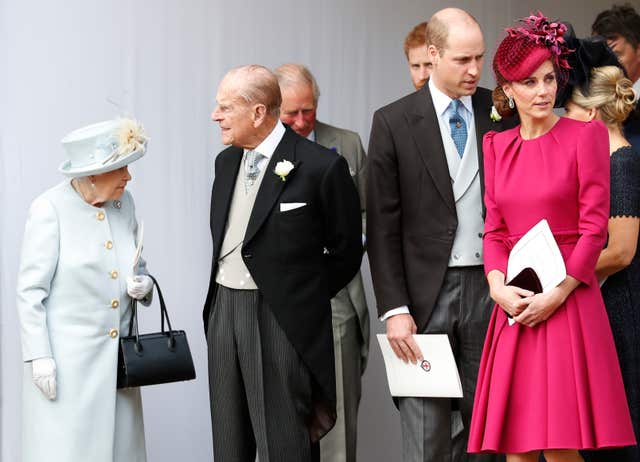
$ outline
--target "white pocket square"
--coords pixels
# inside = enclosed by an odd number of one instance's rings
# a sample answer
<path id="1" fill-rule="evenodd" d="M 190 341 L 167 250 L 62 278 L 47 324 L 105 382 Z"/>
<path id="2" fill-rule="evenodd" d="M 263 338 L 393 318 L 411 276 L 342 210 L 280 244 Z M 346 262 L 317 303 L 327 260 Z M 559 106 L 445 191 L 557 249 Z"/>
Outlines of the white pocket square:
<path id="1" fill-rule="evenodd" d="M 294 202 L 292 203 L 280 203 L 280 212 L 285 212 L 299 208 L 303 207 L 307 205 L 307 203 L 304 203 Z"/>

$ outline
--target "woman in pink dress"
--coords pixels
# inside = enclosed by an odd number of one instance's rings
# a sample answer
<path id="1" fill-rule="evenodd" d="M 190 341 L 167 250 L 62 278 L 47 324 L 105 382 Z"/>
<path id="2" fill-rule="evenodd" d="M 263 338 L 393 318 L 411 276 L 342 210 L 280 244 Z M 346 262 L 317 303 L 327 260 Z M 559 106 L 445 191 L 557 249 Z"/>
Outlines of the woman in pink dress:
<path id="1" fill-rule="evenodd" d="M 484 242 L 485 269 L 492 297 L 496 303 L 488 329 L 480 367 L 467 451 L 507 453 L 507 462 L 536 462 L 542 450 L 547 461 L 583 461 L 577 450 L 632 445 L 635 441 L 613 339 L 594 269 L 598 256 L 605 243 L 609 206 L 609 146 L 607 129 L 601 121 L 581 122 L 559 117 L 553 113 L 556 92 L 566 79 L 566 49 L 562 36 L 566 29 L 564 25 L 550 22 L 541 15 L 523 19 L 521 27 L 510 29 L 496 52 L 493 65 L 499 87 L 495 93 L 498 110 L 516 109 L 521 122 L 519 126 L 501 133 L 490 132 L 484 137 L 485 189 L 486 216 Z M 542 219 L 547 220 L 563 256 L 567 271 L 566 279 L 548 292 L 539 294 L 505 284 L 509 251 L 518 239 Z M 510 326 L 507 315 L 512 316 L 516 322 Z"/>

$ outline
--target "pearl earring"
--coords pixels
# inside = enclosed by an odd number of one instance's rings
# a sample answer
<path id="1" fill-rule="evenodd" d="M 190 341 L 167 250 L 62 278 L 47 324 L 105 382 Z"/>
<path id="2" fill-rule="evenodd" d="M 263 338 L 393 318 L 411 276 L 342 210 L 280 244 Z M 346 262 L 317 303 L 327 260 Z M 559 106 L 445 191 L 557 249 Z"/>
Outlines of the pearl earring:
<path id="1" fill-rule="evenodd" d="M 508 106 L 510 109 L 514 109 L 515 108 L 515 104 L 514 100 L 512 96 L 508 96 Z"/>

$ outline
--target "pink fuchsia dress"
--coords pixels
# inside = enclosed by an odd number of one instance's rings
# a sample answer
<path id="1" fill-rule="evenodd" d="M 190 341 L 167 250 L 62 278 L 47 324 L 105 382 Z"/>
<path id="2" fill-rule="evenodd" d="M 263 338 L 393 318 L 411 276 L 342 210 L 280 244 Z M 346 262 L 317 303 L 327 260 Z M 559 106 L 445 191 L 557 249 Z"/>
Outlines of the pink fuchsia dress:
<path id="1" fill-rule="evenodd" d="M 567 273 L 582 282 L 549 319 L 532 328 L 517 323 L 509 327 L 505 312 L 496 304 L 487 332 L 479 372 L 468 445 L 468 452 L 519 453 L 543 449 L 582 449 L 635 445 L 635 440 L 616 351 L 603 301 L 594 270 L 598 256 L 605 243 L 609 206 L 609 147 L 607 130 L 599 120 L 587 123 L 561 118 L 548 133 L 530 140 L 521 139 L 518 127 L 501 133 L 489 132 L 484 139 L 486 221 L 484 241 L 485 271 L 498 270 L 506 274 L 508 253 L 520 237 L 543 218 L 548 221 L 565 261 Z"/>

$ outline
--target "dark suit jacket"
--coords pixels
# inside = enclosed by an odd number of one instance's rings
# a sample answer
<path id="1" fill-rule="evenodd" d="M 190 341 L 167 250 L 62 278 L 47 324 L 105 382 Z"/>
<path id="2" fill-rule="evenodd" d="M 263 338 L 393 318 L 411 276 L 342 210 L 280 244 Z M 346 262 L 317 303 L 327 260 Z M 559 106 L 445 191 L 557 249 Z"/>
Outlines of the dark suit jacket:
<path id="1" fill-rule="evenodd" d="M 352 279 L 359 269 L 362 255 L 360 212 L 358 195 L 351 179 L 346 161 L 335 153 L 298 135 L 288 128 L 268 164 L 253 208 L 242 247 L 242 257 L 262 295 L 281 327 L 309 370 L 313 380 L 316 415 L 311 417 L 312 436 L 319 437 L 331 428 L 335 419 L 335 379 L 330 299 Z M 203 315 L 205 331 L 215 299 L 217 263 L 223 239 L 235 183 L 243 152 L 241 148 L 230 147 L 219 154 L 216 161 L 211 203 L 211 229 L 213 241 L 212 271 Z M 296 166 L 283 181 L 274 172 L 276 162 L 287 159 Z M 281 213 L 279 203 L 307 203 L 304 207 Z"/>
<path id="2" fill-rule="evenodd" d="M 407 305 L 417 325 L 419 332 L 423 330 L 429 320 L 445 275 L 458 223 L 451 181 L 437 118 L 428 85 L 422 89 L 380 109 L 374 114 L 368 152 L 367 199 L 367 229 L 368 249 L 373 283 L 380 317 L 390 309 Z M 482 137 L 490 130 L 503 130 L 502 123 L 493 123 L 489 116 L 492 105 L 491 91 L 479 87 L 472 99 L 478 149 L 481 186 L 484 190 L 482 148 Z"/>

